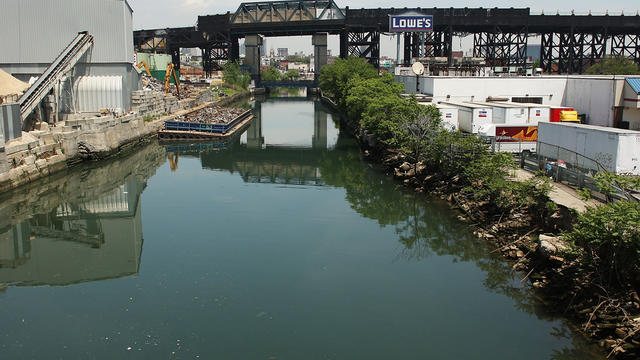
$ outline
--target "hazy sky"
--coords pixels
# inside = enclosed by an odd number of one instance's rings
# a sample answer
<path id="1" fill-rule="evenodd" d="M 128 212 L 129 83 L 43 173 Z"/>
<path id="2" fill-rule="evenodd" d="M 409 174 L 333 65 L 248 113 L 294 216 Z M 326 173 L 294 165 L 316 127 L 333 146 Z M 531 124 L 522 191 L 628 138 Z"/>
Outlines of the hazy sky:
<path id="1" fill-rule="evenodd" d="M 336 0 L 336 4 L 342 8 L 347 6 L 351 8 L 406 7 L 508 7 L 528 7 L 535 13 L 555 14 L 558 10 L 565 13 L 575 9 L 576 14 L 587 13 L 590 9 L 593 14 L 600 14 L 608 10 L 611 14 L 624 11 L 626 15 L 635 15 L 640 7 L 640 2 L 631 0 L 622 0 L 607 2 L 599 0 L 567 0 L 563 1 L 553 0 L 519 1 L 459 1 L 455 0 L 443 1 L 387 0 Z M 242 1 L 238 0 L 128 0 L 134 11 L 134 30 L 186 26 L 196 26 L 198 15 L 221 14 L 228 12 L 234 12 Z M 267 48 L 289 47 L 291 52 L 302 50 L 308 53 L 312 50 L 310 36 L 300 38 L 267 38 Z M 395 40 L 383 37 L 382 50 L 383 55 L 395 55 Z M 329 42 L 329 48 L 336 52 L 338 48 L 338 37 L 330 37 Z M 467 44 L 454 44 L 454 48 L 466 50 Z"/>

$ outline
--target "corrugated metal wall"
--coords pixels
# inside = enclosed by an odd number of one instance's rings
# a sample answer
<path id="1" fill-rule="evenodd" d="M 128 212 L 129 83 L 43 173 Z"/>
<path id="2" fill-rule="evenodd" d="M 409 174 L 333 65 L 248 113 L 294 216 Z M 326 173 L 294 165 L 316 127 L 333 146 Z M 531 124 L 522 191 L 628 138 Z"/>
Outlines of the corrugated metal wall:
<path id="1" fill-rule="evenodd" d="M 20 105 L 16 103 L 10 104 L 0 105 L 0 134 L 2 134 L 3 139 L 5 142 L 15 138 L 21 137 L 22 133 L 22 123 L 20 109 Z"/>
<path id="2" fill-rule="evenodd" d="M 78 78 L 75 82 L 73 88 L 75 99 L 75 112 L 98 112 L 102 109 L 120 110 L 124 109 L 123 98 L 123 76 L 84 76 Z"/>
<path id="3" fill-rule="evenodd" d="M 88 31 L 96 38 L 89 62 L 94 63 L 133 63 L 133 53 L 132 11 L 125 0 L 0 0 L 0 64 L 23 63 L 50 63 L 80 31 Z"/>

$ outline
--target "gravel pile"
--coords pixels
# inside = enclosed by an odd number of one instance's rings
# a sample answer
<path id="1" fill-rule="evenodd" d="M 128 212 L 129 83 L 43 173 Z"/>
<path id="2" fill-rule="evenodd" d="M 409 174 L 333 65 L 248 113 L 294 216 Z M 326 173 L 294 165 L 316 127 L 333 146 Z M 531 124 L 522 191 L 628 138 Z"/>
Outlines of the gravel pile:
<path id="1" fill-rule="evenodd" d="M 195 123 L 218 124 L 224 124 L 230 122 L 246 111 L 246 109 L 230 107 L 222 107 L 214 105 L 209 107 L 204 108 L 195 112 L 177 117 L 175 121 Z"/>

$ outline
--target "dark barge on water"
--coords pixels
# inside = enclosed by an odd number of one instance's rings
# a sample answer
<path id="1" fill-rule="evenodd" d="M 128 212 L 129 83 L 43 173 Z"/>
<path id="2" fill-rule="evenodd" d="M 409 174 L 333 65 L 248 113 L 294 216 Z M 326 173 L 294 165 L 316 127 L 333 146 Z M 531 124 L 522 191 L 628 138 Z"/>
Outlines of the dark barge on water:
<path id="1" fill-rule="evenodd" d="M 246 128 L 254 117 L 251 110 L 247 110 L 227 123 L 202 123 L 182 121 L 165 121 L 163 129 L 159 131 L 158 136 L 160 140 L 190 140 L 188 141 L 199 140 L 225 139 L 232 136 L 237 132 Z"/>

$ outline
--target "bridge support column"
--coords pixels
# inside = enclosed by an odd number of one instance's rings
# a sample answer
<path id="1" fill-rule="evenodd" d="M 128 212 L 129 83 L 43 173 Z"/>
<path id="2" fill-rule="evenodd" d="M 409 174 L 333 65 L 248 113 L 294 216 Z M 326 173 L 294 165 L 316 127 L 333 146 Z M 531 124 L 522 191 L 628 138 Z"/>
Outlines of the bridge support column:
<path id="1" fill-rule="evenodd" d="M 328 142 L 327 139 L 327 122 L 328 118 L 327 113 L 322 107 L 319 102 L 314 102 L 314 132 L 312 140 L 312 148 L 318 150 L 326 150 Z"/>
<path id="2" fill-rule="evenodd" d="M 260 71 L 261 59 L 260 48 L 263 43 L 263 38 L 259 35 L 247 35 L 245 38 L 246 55 L 245 60 L 245 65 L 249 66 L 250 69 L 251 79 L 255 81 L 257 87 L 260 83 Z"/>
<path id="3" fill-rule="evenodd" d="M 312 43 L 314 47 L 314 63 L 315 73 L 314 79 L 317 84 L 318 78 L 320 74 L 322 69 L 327 63 L 327 33 L 317 33 L 312 36 Z"/>
<path id="4" fill-rule="evenodd" d="M 264 138 L 262 132 L 262 127 L 261 120 L 262 116 L 261 111 L 261 102 L 256 101 L 255 105 L 254 114 L 254 119 L 249 127 L 247 131 L 247 149 L 262 149 L 264 142 Z"/>

